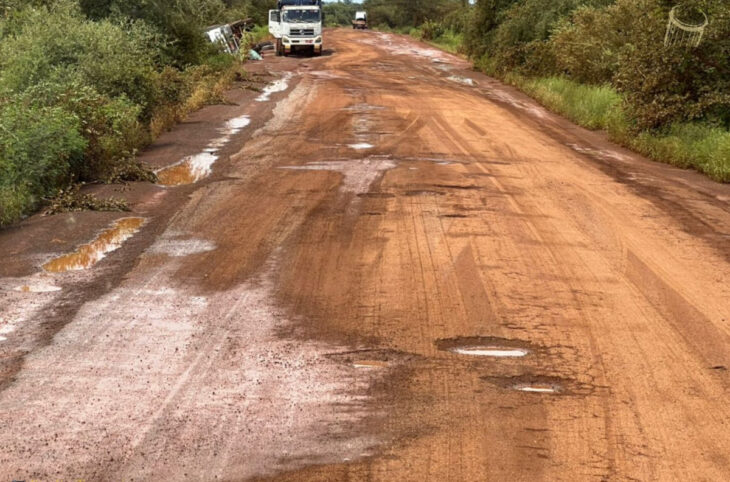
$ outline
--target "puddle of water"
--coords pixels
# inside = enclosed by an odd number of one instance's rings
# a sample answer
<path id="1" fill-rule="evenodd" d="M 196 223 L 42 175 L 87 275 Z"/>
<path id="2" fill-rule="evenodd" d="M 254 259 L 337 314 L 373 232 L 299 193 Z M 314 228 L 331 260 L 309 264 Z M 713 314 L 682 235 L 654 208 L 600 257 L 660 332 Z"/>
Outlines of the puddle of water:
<path id="1" fill-rule="evenodd" d="M 235 134 L 250 125 L 251 121 L 249 116 L 245 115 L 240 117 L 229 120 L 226 124 L 225 128 L 226 134 L 231 135 Z"/>
<path id="2" fill-rule="evenodd" d="M 26 293 L 48 293 L 61 291 L 63 289 L 60 287 L 48 284 L 36 284 L 34 285 L 26 285 L 15 287 L 14 291 Z"/>
<path id="3" fill-rule="evenodd" d="M 255 100 L 258 102 L 266 102 L 270 100 L 272 94 L 285 91 L 288 87 L 288 83 L 291 77 L 291 73 L 287 73 L 285 76 L 271 83 L 264 88 L 262 94 Z"/>
<path id="4" fill-rule="evenodd" d="M 353 363 L 352 366 L 359 369 L 381 369 L 389 367 L 389 363 L 385 361 L 375 360 L 360 360 Z"/>
<path id="5" fill-rule="evenodd" d="M 561 391 L 560 387 L 556 385 L 524 385 L 520 384 L 513 387 L 516 390 L 529 393 L 546 394 L 555 394 Z"/>
<path id="6" fill-rule="evenodd" d="M 375 146 L 372 145 L 368 143 L 357 143 L 355 144 L 349 144 L 348 147 L 355 150 L 365 150 L 374 148 Z"/>
<path id="7" fill-rule="evenodd" d="M 104 258 L 107 254 L 120 248 L 124 242 L 138 232 L 145 222 L 145 218 L 123 218 L 115 222 L 112 227 L 107 229 L 97 236 L 95 240 L 78 248 L 76 252 L 65 255 L 46 263 L 43 267 L 46 271 L 56 273 L 88 269 Z"/>
<path id="8" fill-rule="evenodd" d="M 181 162 L 172 165 L 157 171 L 158 181 L 160 185 L 171 187 L 190 184 L 194 183 L 209 176 L 212 172 L 212 167 L 219 157 L 215 154 L 230 141 L 231 137 L 250 125 L 251 121 L 249 116 L 245 115 L 227 121 L 221 130 L 222 136 L 210 142 L 202 152 L 198 154 L 184 158 Z"/>
<path id="9" fill-rule="evenodd" d="M 457 354 L 471 356 L 502 357 L 525 357 L 529 352 L 523 349 L 516 349 L 496 347 L 470 346 L 468 347 L 455 347 L 449 350 Z"/>
<path id="10" fill-rule="evenodd" d="M 473 79 L 454 75 L 447 78 L 454 82 L 469 86 L 473 86 L 472 87 L 476 85 L 476 83 Z"/>
<path id="11" fill-rule="evenodd" d="M 212 170 L 212 166 L 219 157 L 208 151 L 186 158 L 181 162 L 172 166 L 163 169 L 157 172 L 158 180 L 159 184 L 170 187 L 191 184 L 203 179 L 211 174 Z"/>
<path id="12" fill-rule="evenodd" d="M 512 340 L 493 337 L 465 337 L 451 339 L 439 340 L 435 343 L 438 349 L 461 355 L 479 357 L 512 358 L 519 358 L 527 356 L 531 351 L 528 343 L 517 340 Z"/>

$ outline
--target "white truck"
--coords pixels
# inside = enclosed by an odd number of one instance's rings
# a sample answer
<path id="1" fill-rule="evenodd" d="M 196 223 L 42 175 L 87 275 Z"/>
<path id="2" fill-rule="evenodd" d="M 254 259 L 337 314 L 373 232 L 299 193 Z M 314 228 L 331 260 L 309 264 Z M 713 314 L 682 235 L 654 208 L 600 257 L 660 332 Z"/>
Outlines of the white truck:
<path id="1" fill-rule="evenodd" d="M 278 10 L 269 10 L 269 31 L 276 40 L 276 49 L 277 55 L 286 55 L 298 51 L 306 51 L 313 55 L 318 56 L 322 54 L 323 46 L 322 30 L 323 26 L 323 14 L 320 0 L 280 0 L 278 6 Z"/>
<path id="2" fill-rule="evenodd" d="M 357 11 L 355 15 L 355 19 L 353 22 L 353 29 L 363 29 L 363 30 L 368 28 L 367 23 L 367 13 L 364 11 Z"/>

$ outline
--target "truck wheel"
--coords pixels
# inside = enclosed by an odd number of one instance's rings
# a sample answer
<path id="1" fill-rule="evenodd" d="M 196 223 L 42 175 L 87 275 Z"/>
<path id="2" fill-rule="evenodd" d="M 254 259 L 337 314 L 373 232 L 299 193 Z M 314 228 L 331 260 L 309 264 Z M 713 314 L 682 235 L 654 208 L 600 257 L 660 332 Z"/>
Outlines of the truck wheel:
<path id="1" fill-rule="evenodd" d="M 278 56 L 282 56 L 283 54 L 283 47 L 281 39 L 277 39 L 276 44 L 276 55 Z"/>

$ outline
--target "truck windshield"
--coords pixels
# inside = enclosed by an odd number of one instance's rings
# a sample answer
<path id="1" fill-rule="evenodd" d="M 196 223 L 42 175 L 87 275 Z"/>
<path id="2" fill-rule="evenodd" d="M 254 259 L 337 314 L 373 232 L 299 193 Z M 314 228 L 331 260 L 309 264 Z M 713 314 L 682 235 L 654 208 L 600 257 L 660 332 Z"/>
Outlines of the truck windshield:
<path id="1" fill-rule="evenodd" d="M 283 19 L 285 22 L 296 23 L 318 23 L 320 20 L 320 14 L 319 10 L 310 10 L 298 9 L 296 10 L 286 10 L 283 15 Z"/>

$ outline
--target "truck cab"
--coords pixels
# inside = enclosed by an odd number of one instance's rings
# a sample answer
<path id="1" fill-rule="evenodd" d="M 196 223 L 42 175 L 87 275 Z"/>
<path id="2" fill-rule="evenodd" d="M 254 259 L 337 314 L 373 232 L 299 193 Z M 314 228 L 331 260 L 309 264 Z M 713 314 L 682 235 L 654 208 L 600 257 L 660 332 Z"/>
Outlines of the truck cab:
<path id="1" fill-rule="evenodd" d="M 321 55 L 323 47 L 322 29 L 323 25 L 323 14 L 321 6 L 321 0 L 283 0 L 279 2 L 278 9 L 269 11 L 269 31 L 276 40 L 277 55 L 286 55 L 298 51 L 307 51 L 314 55 Z"/>
<path id="2" fill-rule="evenodd" d="M 355 16 L 355 20 L 353 22 L 353 29 L 368 29 L 367 22 L 367 13 L 364 11 L 357 11 Z"/>

